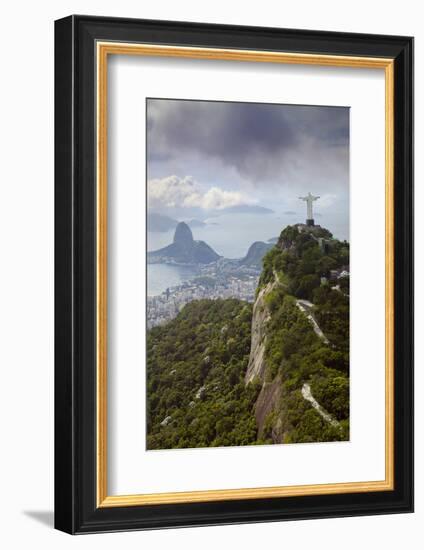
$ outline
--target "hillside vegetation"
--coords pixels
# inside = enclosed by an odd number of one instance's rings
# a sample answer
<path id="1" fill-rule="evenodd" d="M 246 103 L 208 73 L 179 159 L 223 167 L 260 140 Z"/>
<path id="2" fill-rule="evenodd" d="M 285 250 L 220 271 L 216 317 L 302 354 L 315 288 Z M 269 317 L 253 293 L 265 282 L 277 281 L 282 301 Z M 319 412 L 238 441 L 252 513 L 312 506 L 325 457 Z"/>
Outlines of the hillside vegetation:
<path id="1" fill-rule="evenodd" d="M 321 228 L 312 233 L 306 232 L 299 233 L 297 227 L 289 226 L 281 234 L 277 244 L 265 257 L 258 292 L 267 285 L 272 289 L 266 293 L 264 301 L 269 314 L 265 342 L 263 388 L 277 379 L 281 382 L 281 397 L 278 402 L 273 403 L 260 429 L 262 438 L 266 443 L 277 442 L 289 443 L 342 440 L 349 438 L 349 312 L 348 277 L 331 281 L 331 274 L 349 265 L 349 244 L 331 238 L 331 233 Z M 309 384 L 314 397 L 319 403 L 338 423 L 337 427 L 326 421 L 302 395 L 302 389 L 305 383 Z M 318 336 L 306 314 L 298 306 L 297 299 L 310 301 L 314 304 L 308 311 L 314 318 L 325 335 L 326 340 Z"/>
<path id="2" fill-rule="evenodd" d="M 256 439 L 256 422 L 252 412 L 260 387 L 254 384 L 245 387 L 244 376 L 250 352 L 250 330 L 252 310 L 251 304 L 232 299 L 194 301 L 186 305 L 178 317 L 165 326 L 152 328 L 148 334 L 147 397 L 148 429 L 147 448 L 152 449 L 240 445 L 254 443 Z"/>
<path id="3" fill-rule="evenodd" d="M 149 449 L 328 441 L 349 439 L 349 277 L 338 274 L 349 267 L 349 244 L 334 239 L 326 229 L 316 227 L 311 231 L 299 232 L 297 226 L 289 226 L 282 231 L 277 243 L 265 256 L 255 306 L 236 300 L 204 300 L 189 303 L 172 323 L 148 331 L 147 387 L 148 433 L 147 445 Z"/>

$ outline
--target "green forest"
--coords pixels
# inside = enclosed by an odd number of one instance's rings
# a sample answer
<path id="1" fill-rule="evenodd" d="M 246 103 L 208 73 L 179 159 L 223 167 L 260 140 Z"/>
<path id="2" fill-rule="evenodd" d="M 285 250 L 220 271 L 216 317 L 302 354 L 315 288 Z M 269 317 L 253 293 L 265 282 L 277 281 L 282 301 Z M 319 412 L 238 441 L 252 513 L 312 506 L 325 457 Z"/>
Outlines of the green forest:
<path id="1" fill-rule="evenodd" d="M 176 318 L 163 326 L 151 328 L 147 335 L 147 448 L 155 449 L 227 446 L 256 444 L 299 443 L 348 440 L 349 434 L 349 243 L 334 239 L 327 229 L 315 227 L 310 231 L 299 231 L 298 226 L 288 226 L 282 232 L 276 245 L 265 255 L 255 305 L 235 299 L 193 301 L 186 305 Z M 246 371 L 255 351 L 252 347 L 252 328 L 255 324 L 255 317 L 266 318 L 261 343 L 263 354 L 261 374 L 246 382 Z M 318 335 L 309 316 L 313 317 L 323 334 Z M 307 386 L 320 410 L 307 398 Z"/>
<path id="2" fill-rule="evenodd" d="M 246 445 L 256 441 L 256 423 L 252 411 L 260 388 L 258 384 L 245 385 L 244 378 L 250 351 L 250 332 L 252 305 L 238 300 L 228 299 L 194 301 L 186 305 L 178 317 L 163 327 L 156 327 L 149 331 L 147 352 L 148 356 L 147 383 L 148 407 L 148 449 Z M 168 416 L 170 421 L 161 424 Z"/>

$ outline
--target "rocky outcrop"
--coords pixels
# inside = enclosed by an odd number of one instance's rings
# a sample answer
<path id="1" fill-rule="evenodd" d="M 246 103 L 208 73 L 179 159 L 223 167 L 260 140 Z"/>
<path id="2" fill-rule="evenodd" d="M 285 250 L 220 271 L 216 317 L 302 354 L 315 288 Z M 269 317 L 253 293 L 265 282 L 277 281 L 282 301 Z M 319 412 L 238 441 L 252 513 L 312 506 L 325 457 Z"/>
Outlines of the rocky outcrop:
<path id="1" fill-rule="evenodd" d="M 274 380 L 270 383 L 264 383 L 257 399 L 255 406 L 255 415 L 258 432 L 258 438 L 263 438 L 264 432 L 265 422 L 269 414 L 273 413 L 277 409 L 279 409 L 282 395 L 282 382 L 280 376 L 276 376 Z M 283 440 L 280 428 L 282 422 L 277 418 L 273 428 L 271 436 L 274 443 L 279 443 Z"/>
<path id="2" fill-rule="evenodd" d="M 207 264 L 218 260 L 220 257 L 210 246 L 203 241 L 197 241 L 193 239 L 193 235 L 189 226 L 185 222 L 180 222 L 177 226 L 175 231 L 173 243 L 163 248 L 148 253 L 148 261 L 151 263 L 164 263 L 168 262 L 186 264 Z"/>
<path id="3" fill-rule="evenodd" d="M 282 388 L 282 381 L 279 374 L 270 382 L 266 380 L 266 362 L 265 353 L 267 333 L 267 325 L 271 317 L 270 312 L 266 304 L 266 297 L 280 284 L 277 274 L 274 272 L 274 279 L 261 289 L 255 301 L 253 309 L 251 332 L 251 346 L 248 366 L 245 377 L 245 383 L 247 384 L 255 380 L 261 381 L 262 386 L 254 407 L 254 411 L 257 427 L 259 439 L 266 437 L 267 439 L 271 438 L 274 443 L 281 443 L 283 440 L 281 412 Z M 264 434 L 265 427 L 267 432 L 271 429 L 271 433 Z M 267 420 L 271 416 L 271 426 Z"/>
<path id="4" fill-rule="evenodd" d="M 273 289 L 277 283 L 275 281 L 269 283 L 260 290 L 253 307 L 251 330 L 251 345 L 249 361 L 245 376 L 245 384 L 252 382 L 255 378 L 259 378 L 262 382 L 264 381 L 266 365 L 265 364 L 265 352 L 266 330 L 266 326 L 270 318 L 270 313 L 265 302 L 265 298 Z"/>
<path id="5" fill-rule="evenodd" d="M 182 246 L 183 247 L 190 248 L 193 244 L 194 241 L 192 231 L 186 223 L 182 222 L 177 225 L 174 236 L 173 242 Z"/>

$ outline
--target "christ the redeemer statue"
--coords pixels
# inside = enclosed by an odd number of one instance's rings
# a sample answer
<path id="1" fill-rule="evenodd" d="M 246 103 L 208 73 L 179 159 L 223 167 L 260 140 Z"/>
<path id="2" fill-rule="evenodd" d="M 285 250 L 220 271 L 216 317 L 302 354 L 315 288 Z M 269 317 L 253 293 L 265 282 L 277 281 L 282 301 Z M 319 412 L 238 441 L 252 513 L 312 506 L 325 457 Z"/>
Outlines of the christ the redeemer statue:
<path id="1" fill-rule="evenodd" d="M 315 225 L 314 224 L 313 213 L 313 202 L 320 198 L 319 196 L 313 196 L 310 192 L 304 197 L 299 197 L 299 199 L 305 201 L 307 204 L 307 214 L 306 225 L 311 226 Z"/>

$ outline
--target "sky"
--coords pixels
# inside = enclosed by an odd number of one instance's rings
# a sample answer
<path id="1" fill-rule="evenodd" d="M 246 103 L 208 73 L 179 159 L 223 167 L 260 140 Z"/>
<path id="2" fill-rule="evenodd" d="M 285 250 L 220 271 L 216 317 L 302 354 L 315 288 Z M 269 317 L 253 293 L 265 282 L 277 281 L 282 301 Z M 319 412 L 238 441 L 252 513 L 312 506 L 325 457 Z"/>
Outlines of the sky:
<path id="1" fill-rule="evenodd" d="M 316 222 L 325 225 L 323 219 L 340 227 L 344 225 L 343 233 L 348 235 L 349 213 L 349 107 L 333 107 L 158 99 L 147 99 L 147 160 L 148 202 L 150 210 L 170 214 L 179 219 L 184 219 L 194 215 L 205 218 L 228 207 L 244 204 L 259 205 L 273 209 L 276 213 L 298 215 L 301 222 L 305 216 L 305 204 L 298 197 L 310 192 L 321 197 L 314 205 Z"/>

